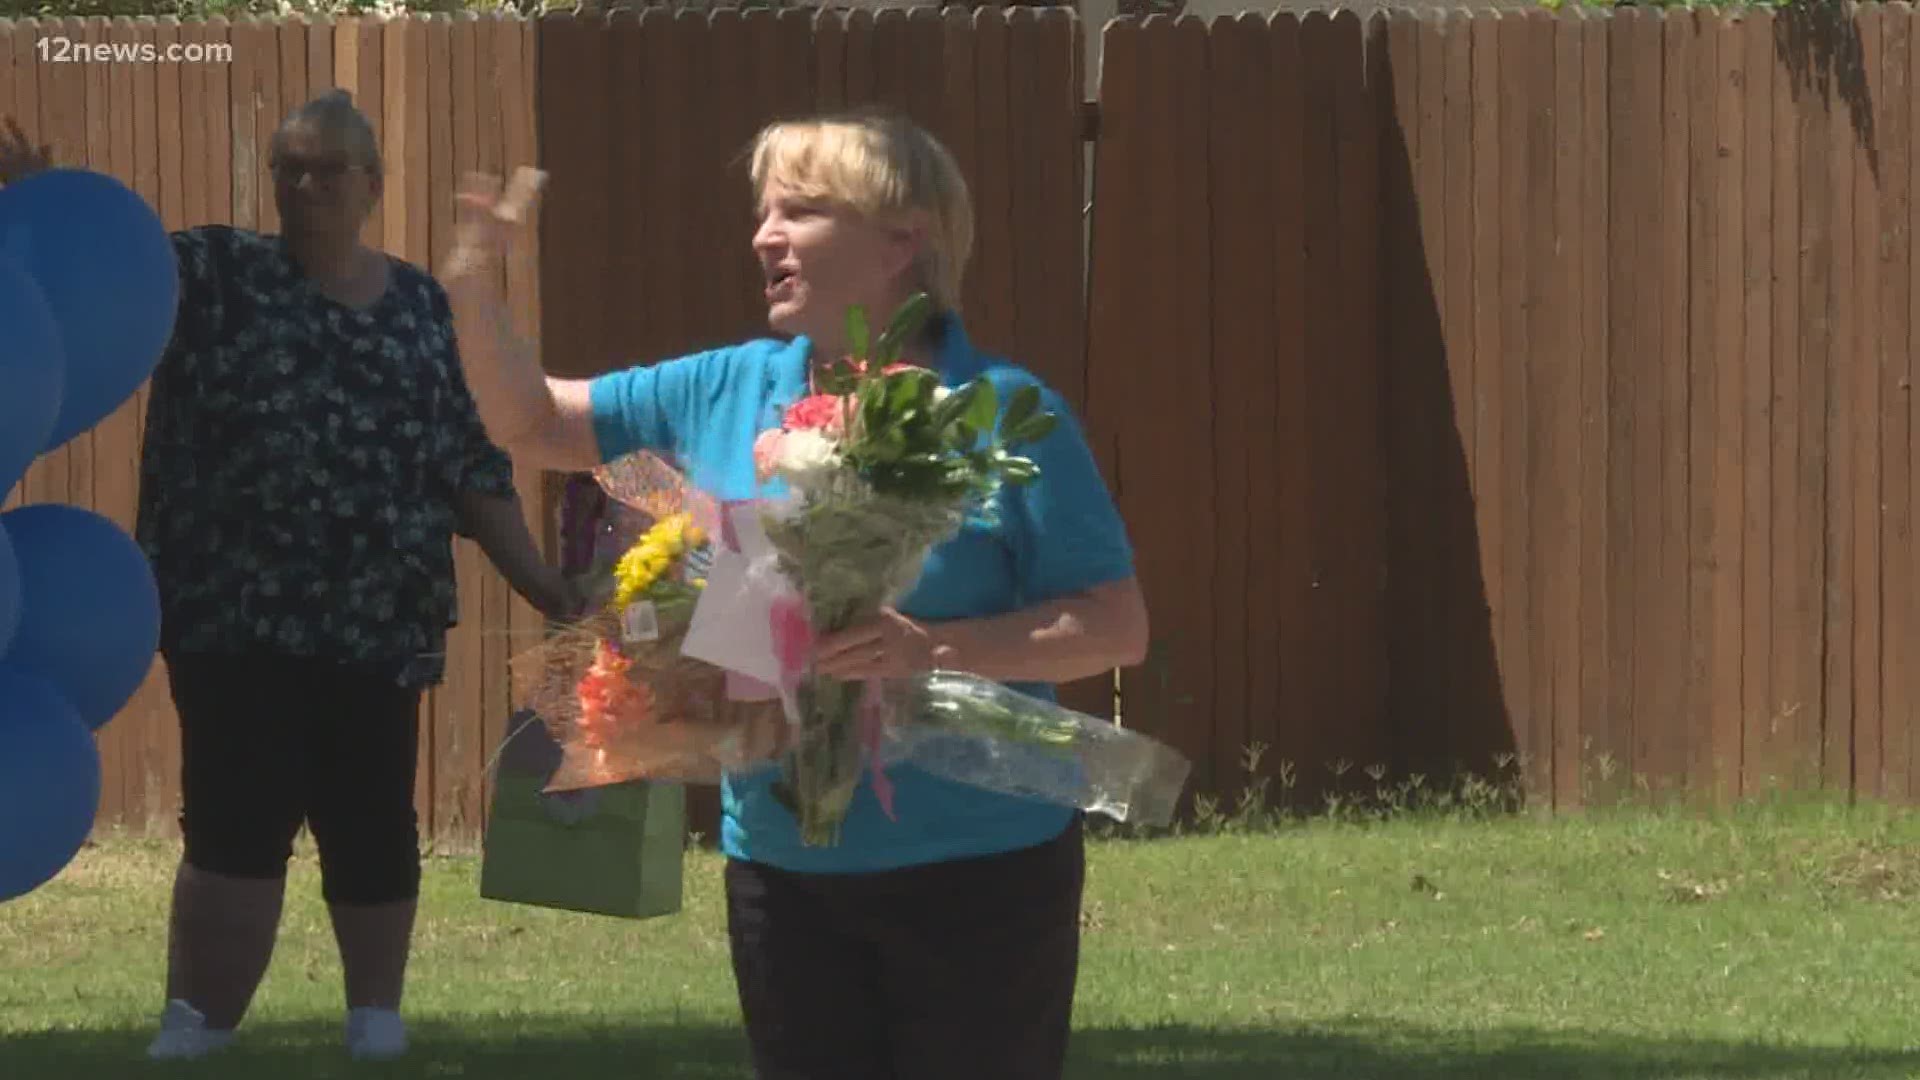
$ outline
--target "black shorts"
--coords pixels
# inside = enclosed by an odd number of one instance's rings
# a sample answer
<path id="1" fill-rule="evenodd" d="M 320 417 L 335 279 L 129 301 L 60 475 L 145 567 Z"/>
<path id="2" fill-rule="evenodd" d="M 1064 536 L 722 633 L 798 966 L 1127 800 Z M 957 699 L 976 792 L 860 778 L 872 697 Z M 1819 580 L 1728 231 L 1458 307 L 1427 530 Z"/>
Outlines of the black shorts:
<path id="1" fill-rule="evenodd" d="M 757 1076 L 769 1080 L 1058 1080 L 1064 1068 L 1078 964 L 1080 908 L 1085 869 L 1082 829 L 1078 818 L 1060 838 L 1010 853 L 873 874 L 795 874 L 735 859 L 725 873 L 733 964 Z"/>
<path id="2" fill-rule="evenodd" d="M 211 873 L 244 878 L 283 878 L 300 827 L 309 826 L 320 855 L 325 899 L 334 903 L 367 904 L 416 899 L 420 880 L 419 836 L 414 802 L 420 690 L 404 687 L 381 672 L 319 660 L 279 656 L 168 655 L 167 666 L 182 736 L 182 826 L 187 864 Z"/>

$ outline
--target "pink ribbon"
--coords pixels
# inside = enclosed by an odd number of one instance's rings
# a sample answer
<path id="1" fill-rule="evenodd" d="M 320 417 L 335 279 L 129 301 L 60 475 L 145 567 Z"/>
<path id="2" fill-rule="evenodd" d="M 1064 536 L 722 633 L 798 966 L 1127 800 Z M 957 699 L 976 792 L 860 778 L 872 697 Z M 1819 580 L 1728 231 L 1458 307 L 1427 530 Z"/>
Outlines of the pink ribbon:
<path id="1" fill-rule="evenodd" d="M 864 688 L 860 712 L 860 731 L 862 742 L 869 756 L 870 777 L 877 800 L 889 820 L 898 822 L 893 803 L 894 789 L 881 764 L 880 755 L 884 729 L 885 709 L 877 683 L 869 681 Z"/>
<path id="2" fill-rule="evenodd" d="M 806 669 L 816 640 L 803 602 L 791 595 L 782 595 L 770 607 L 771 632 L 784 690 L 790 693 L 797 687 Z M 880 753 L 884 731 L 885 707 L 879 688 L 874 681 L 864 683 L 857 718 L 861 742 L 868 754 L 871 781 L 880 806 L 889 819 L 897 821 L 893 803 L 894 789 L 880 762 Z"/>
<path id="3" fill-rule="evenodd" d="M 788 594 L 779 596 L 773 601 L 769 612 L 774 650 L 781 670 L 782 688 L 789 692 L 796 688 L 806 668 L 814 646 L 814 637 L 806 611 L 798 598 Z"/>

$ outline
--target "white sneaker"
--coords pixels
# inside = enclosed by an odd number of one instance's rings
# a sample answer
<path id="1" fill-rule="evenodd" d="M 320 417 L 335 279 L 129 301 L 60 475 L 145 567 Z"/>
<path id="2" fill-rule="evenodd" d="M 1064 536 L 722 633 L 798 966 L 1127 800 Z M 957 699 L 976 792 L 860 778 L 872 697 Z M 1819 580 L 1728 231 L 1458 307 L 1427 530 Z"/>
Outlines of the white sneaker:
<path id="1" fill-rule="evenodd" d="M 346 1023 L 346 1039 L 350 1055 L 357 1060 L 388 1060 L 399 1057 L 407 1051 L 408 1041 L 405 1025 L 397 1010 L 357 1006 L 349 1011 Z"/>
<path id="2" fill-rule="evenodd" d="M 155 1060 L 181 1060 L 198 1059 L 226 1047 L 233 1040 L 234 1032 L 207 1029 L 204 1015 L 185 1001 L 175 999 L 168 1002 L 162 1013 L 159 1033 L 149 1045 L 148 1058 Z"/>

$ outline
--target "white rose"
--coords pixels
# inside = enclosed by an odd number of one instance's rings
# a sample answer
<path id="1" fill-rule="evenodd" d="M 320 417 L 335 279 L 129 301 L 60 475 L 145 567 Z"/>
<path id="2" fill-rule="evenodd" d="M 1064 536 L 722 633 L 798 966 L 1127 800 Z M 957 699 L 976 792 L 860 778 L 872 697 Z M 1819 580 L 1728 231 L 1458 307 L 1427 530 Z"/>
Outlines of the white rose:
<path id="1" fill-rule="evenodd" d="M 803 488 L 820 484 L 839 464 L 838 444 L 816 430 L 804 429 L 786 433 L 780 441 L 779 449 L 778 472 L 791 484 Z"/>

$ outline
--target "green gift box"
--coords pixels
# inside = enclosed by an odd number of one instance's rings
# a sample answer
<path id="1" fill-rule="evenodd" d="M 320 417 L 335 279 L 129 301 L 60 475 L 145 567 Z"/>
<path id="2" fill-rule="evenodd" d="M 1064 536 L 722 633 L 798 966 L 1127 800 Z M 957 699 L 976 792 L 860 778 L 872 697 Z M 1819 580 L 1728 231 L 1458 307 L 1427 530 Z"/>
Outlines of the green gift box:
<path id="1" fill-rule="evenodd" d="M 497 767 L 489 821 L 484 837 L 480 892 L 487 899 L 636 919 L 672 914 L 682 910 L 686 815 L 685 786 L 673 783 L 638 781 L 550 794 L 542 791 L 561 759 L 561 751 L 544 724 L 523 711 L 514 718 Z"/>

